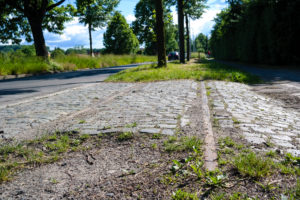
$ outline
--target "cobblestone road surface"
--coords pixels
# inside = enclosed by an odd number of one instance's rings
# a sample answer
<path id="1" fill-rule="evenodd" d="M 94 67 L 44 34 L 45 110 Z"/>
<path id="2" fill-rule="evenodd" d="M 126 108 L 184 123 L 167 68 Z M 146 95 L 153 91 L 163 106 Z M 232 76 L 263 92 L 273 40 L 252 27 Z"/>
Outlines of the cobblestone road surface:
<path id="1" fill-rule="evenodd" d="M 284 150 L 298 156 L 300 155 L 300 114 L 297 110 L 289 108 L 285 108 L 285 105 L 280 101 L 255 93 L 252 87 L 243 84 L 228 82 L 215 81 L 207 83 L 207 86 L 211 88 L 212 93 L 211 96 L 215 117 L 218 121 L 219 126 L 223 128 L 238 128 L 247 141 L 253 144 L 263 144 L 271 146 L 274 145 L 274 149 Z"/>
<path id="2" fill-rule="evenodd" d="M 9 105 L 1 105 L 0 110 L 0 132 L 2 137 L 9 138 L 25 138 L 59 130 L 78 130 L 82 133 L 92 134 L 130 131 L 144 133 L 160 133 L 168 135 L 174 134 L 178 128 L 188 125 L 191 117 L 186 112 L 192 105 L 192 101 L 196 99 L 199 83 L 188 80 L 171 81 L 148 83 L 101 83 L 91 84 L 76 88 L 66 90 L 27 101 Z M 234 128 L 239 129 L 244 138 L 253 145 L 259 144 L 274 145 L 274 149 L 280 149 L 300 156 L 300 115 L 299 110 L 285 107 L 282 102 L 257 93 L 253 90 L 252 86 L 236 83 L 216 81 L 211 81 L 206 83 L 211 89 L 211 97 L 214 106 L 213 110 L 220 126 L 224 128 Z"/>
<path id="3" fill-rule="evenodd" d="M 58 130 L 72 130 L 76 129 L 83 133 L 93 134 L 113 132 L 119 132 L 129 130 L 134 132 L 149 133 L 161 133 L 169 135 L 173 135 L 180 122 L 177 120 L 181 117 L 183 126 L 189 122 L 188 116 L 184 116 L 184 111 L 191 106 L 191 102 L 196 96 L 197 82 L 187 81 L 173 81 L 150 83 L 130 84 L 132 83 L 104 83 L 92 84 L 77 88 L 71 89 L 12 105 L 8 105 L 0 107 L 0 130 L 3 130 L 2 136 L 8 138 L 13 137 L 18 138 L 20 137 L 41 134 Z"/>

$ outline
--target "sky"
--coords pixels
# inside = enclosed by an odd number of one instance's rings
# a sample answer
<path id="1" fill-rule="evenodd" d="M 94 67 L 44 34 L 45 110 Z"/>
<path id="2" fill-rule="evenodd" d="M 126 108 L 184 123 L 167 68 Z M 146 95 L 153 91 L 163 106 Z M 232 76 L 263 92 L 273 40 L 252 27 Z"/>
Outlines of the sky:
<path id="1" fill-rule="evenodd" d="M 46 45 L 50 47 L 51 50 L 57 47 L 64 49 L 71 48 L 76 46 L 80 46 L 89 47 L 89 43 L 88 30 L 84 25 L 79 23 L 77 18 L 65 24 L 65 28 L 62 35 L 50 33 L 44 30 L 45 41 L 46 39 Z M 214 24 L 213 20 L 220 11 L 227 6 L 224 0 L 208 0 L 207 4 L 209 7 L 199 20 L 195 20 L 190 22 L 191 32 L 191 37 L 193 38 L 200 33 L 202 33 L 209 36 Z M 128 24 L 135 20 L 134 14 L 134 10 L 135 6 L 139 0 L 121 0 L 116 10 L 120 11 L 126 19 Z M 93 44 L 93 48 L 103 48 L 103 34 L 106 29 L 105 27 L 92 32 Z M 177 17 L 176 8 L 172 7 L 172 11 L 174 24 L 177 24 Z M 67 0 L 66 3 L 74 3 L 74 0 Z M 24 41 L 23 44 L 29 44 Z"/>

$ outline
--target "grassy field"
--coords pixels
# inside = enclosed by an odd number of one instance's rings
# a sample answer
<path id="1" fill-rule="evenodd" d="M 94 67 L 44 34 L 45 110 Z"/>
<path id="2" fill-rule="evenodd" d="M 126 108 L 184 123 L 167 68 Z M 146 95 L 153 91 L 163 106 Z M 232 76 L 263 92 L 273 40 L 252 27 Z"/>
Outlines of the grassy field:
<path id="1" fill-rule="evenodd" d="M 119 81 L 128 82 L 145 82 L 165 80 L 187 79 L 204 80 L 210 80 L 208 79 L 217 80 L 221 80 L 237 82 L 252 84 L 261 82 L 261 80 L 256 76 L 250 74 L 230 67 L 225 65 L 206 60 L 202 60 L 201 63 L 189 63 L 184 65 L 177 63 L 169 63 L 167 68 L 155 68 L 155 65 L 146 65 L 130 69 L 125 70 L 118 73 L 109 77 L 106 81 L 110 81 L 115 82 Z"/>
<path id="2" fill-rule="evenodd" d="M 22 74 L 38 74 L 47 72 L 60 71 L 65 71 L 82 69 L 87 68 L 98 68 L 136 63 L 157 61 L 155 56 L 129 55 L 100 55 L 102 56 L 92 58 L 87 55 L 74 55 L 62 56 L 52 59 L 51 59 L 49 63 L 45 62 L 43 59 L 36 57 L 12 56 L 8 56 L 1 54 L 0 57 L 0 76 Z"/>

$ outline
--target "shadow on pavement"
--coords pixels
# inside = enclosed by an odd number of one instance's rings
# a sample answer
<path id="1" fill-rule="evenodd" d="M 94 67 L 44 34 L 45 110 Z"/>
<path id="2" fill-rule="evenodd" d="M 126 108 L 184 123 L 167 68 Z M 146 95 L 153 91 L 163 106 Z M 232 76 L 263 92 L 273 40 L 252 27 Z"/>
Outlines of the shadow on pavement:
<path id="1" fill-rule="evenodd" d="M 38 91 L 36 90 L 25 90 L 13 89 L 9 89 L 7 90 L 0 90 L 0 99 L 1 97 L 1 96 L 8 95 L 20 94 L 25 93 L 33 93 Z"/>

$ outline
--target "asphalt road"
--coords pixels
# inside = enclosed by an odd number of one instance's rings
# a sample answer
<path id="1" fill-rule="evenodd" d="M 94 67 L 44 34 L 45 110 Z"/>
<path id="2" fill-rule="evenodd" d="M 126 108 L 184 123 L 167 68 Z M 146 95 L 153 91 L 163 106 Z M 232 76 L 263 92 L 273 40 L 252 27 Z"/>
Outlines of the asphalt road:
<path id="1" fill-rule="evenodd" d="M 77 71 L 43 75 L 37 76 L 28 77 L 16 79 L 0 80 L 0 106 L 2 106 L 24 100 L 39 96 L 53 93 L 87 84 L 95 83 L 104 81 L 107 77 L 122 70 L 140 65 L 141 64 L 131 64 L 133 65 L 128 65 L 113 67 L 97 69 L 92 69 Z"/>

